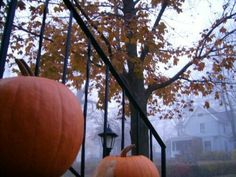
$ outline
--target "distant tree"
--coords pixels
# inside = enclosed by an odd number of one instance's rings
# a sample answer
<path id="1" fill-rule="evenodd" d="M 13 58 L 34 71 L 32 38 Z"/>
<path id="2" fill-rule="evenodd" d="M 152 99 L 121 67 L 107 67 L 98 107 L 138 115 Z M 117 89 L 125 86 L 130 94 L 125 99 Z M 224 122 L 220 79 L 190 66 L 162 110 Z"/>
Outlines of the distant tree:
<path id="1" fill-rule="evenodd" d="M 227 60 L 225 60 L 225 56 L 230 59 L 235 60 L 236 54 L 235 52 L 229 52 L 230 53 L 225 52 L 227 53 L 220 53 L 213 58 L 217 61 L 217 62 L 225 65 L 225 67 L 219 68 L 217 70 L 218 77 L 214 77 L 216 72 L 213 69 L 213 72 L 208 72 L 207 74 L 211 81 L 214 85 L 215 95 L 215 99 L 219 99 L 220 103 L 220 105 L 224 107 L 231 126 L 232 131 L 232 135 L 234 144 L 234 148 L 236 148 L 236 103 L 236 92 L 235 87 L 236 83 L 235 79 L 236 77 L 235 72 L 236 74 L 236 67 L 235 63 L 232 63 L 232 66 L 227 66 Z M 234 44 L 236 35 L 236 33 L 232 34 L 231 38 L 227 38 L 228 42 L 229 43 Z M 235 51 L 235 45 L 232 45 L 232 47 L 233 51 Z"/>
<path id="2" fill-rule="evenodd" d="M 225 78 L 220 72 L 222 68 L 231 71 L 235 63 L 235 40 L 228 41 L 236 31 L 236 27 L 235 23 L 236 17 L 235 7 L 236 5 L 234 0 L 221 1 L 222 7 L 216 15 L 215 19 L 209 25 L 209 27 L 201 32 L 201 39 L 188 46 L 176 46 L 169 42 L 171 34 L 176 31 L 166 22 L 165 14 L 176 16 L 183 12 L 182 5 L 186 2 L 183 0 L 152 0 L 148 1 L 144 0 L 103 0 L 99 1 L 87 0 L 80 1 L 74 0 L 78 9 L 82 7 L 85 19 L 88 25 L 120 75 L 127 84 L 145 114 L 153 115 L 157 113 L 162 116 L 159 118 L 171 118 L 176 115 L 180 117 L 179 108 L 189 105 L 184 99 L 184 95 L 192 94 L 205 96 L 214 92 L 214 84 L 210 76 L 205 73 L 210 72 L 215 77 L 223 83 Z M 58 80 L 61 80 L 62 63 L 65 56 L 65 41 L 68 25 L 68 16 L 69 16 L 62 1 L 51 0 L 48 10 L 48 17 L 46 21 L 46 30 L 44 36 L 44 44 L 42 52 L 40 74 L 42 76 Z M 42 21 L 42 16 L 44 9 L 43 1 L 24 0 L 19 0 L 17 17 L 14 22 L 15 28 L 12 34 L 11 43 L 11 49 L 9 55 L 8 60 L 13 66 L 12 59 L 24 58 L 34 67 L 38 48 L 37 45 L 38 36 Z M 87 40 L 77 24 L 73 23 L 72 30 L 70 62 L 68 68 L 67 76 L 70 81 L 66 85 L 80 88 L 85 78 L 85 69 L 87 44 Z M 131 126 L 131 135 L 132 143 L 137 144 L 138 139 L 136 135 L 138 130 L 140 132 L 139 143 L 140 154 L 149 155 L 148 130 L 142 121 L 137 131 L 137 121 L 138 113 L 132 104 L 130 104 Z M 102 108 L 104 97 L 104 74 L 105 66 L 94 51 L 91 59 L 93 66 L 91 72 L 92 87 L 99 91 L 99 100 L 97 106 Z M 118 87 L 113 78 L 111 78 L 110 91 L 110 99 L 120 99 L 120 95 L 121 89 Z M 164 73 L 176 67 L 180 68 L 176 71 L 173 71 L 173 75 L 169 77 Z M 188 61 L 184 64 L 179 61 L 184 59 Z M 223 59 L 219 61 L 216 57 L 220 55 Z M 209 107 L 209 102 L 205 102 L 205 107 Z"/>
<path id="3" fill-rule="evenodd" d="M 232 135 L 234 147 L 235 150 L 236 148 L 236 110 L 235 103 L 236 99 L 235 86 L 234 80 L 231 79 L 235 77 L 235 75 L 231 75 L 231 78 L 228 74 L 226 77 L 226 78 L 231 81 L 228 81 L 232 84 L 225 85 L 223 90 L 222 88 L 221 92 L 222 102 L 222 103 L 225 108 L 227 115 L 228 118 L 231 126 L 232 131 Z"/>

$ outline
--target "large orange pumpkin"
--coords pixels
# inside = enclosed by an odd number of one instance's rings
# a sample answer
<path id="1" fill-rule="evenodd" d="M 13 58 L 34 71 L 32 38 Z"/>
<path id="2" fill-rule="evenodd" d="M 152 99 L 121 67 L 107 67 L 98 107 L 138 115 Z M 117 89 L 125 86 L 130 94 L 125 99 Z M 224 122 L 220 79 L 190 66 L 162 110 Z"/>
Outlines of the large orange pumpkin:
<path id="1" fill-rule="evenodd" d="M 157 169 L 153 162 L 146 157 L 142 155 L 132 156 L 126 156 L 127 152 L 133 148 L 133 145 L 127 147 L 122 151 L 120 156 L 108 156 L 101 160 L 101 161 L 98 165 L 95 172 L 94 177 L 160 177 Z"/>
<path id="2" fill-rule="evenodd" d="M 83 116 L 80 105 L 71 91 L 64 85 L 48 79 L 36 77 L 18 77 L 2 79 L 0 81 L 0 176 L 9 177 L 60 177 L 70 166 L 76 156 L 82 143 L 83 135 Z"/>

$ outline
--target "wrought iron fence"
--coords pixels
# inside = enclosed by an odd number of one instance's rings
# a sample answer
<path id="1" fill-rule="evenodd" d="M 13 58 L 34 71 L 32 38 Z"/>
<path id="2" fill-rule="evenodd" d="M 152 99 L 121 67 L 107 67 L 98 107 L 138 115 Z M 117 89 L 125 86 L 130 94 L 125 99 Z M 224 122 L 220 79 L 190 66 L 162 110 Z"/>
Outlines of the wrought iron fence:
<path id="1" fill-rule="evenodd" d="M 62 83 L 66 84 L 66 76 L 69 54 L 70 56 L 70 47 L 71 29 L 72 19 L 74 18 L 88 39 L 87 60 L 86 71 L 85 95 L 84 112 L 84 126 L 85 130 L 84 137 L 86 137 L 86 128 L 87 108 L 88 96 L 90 73 L 90 66 L 91 46 L 95 49 L 97 53 L 105 64 L 106 65 L 106 69 L 105 73 L 106 77 L 105 88 L 105 92 L 104 125 L 104 133 L 106 133 L 107 124 L 108 124 L 107 118 L 108 114 L 108 105 L 109 83 L 109 76 L 111 73 L 123 91 L 122 96 L 122 101 L 123 109 L 122 107 L 121 132 L 121 150 L 125 145 L 124 141 L 125 135 L 124 137 L 125 130 L 124 126 L 125 114 L 125 98 L 128 98 L 129 102 L 138 110 L 141 120 L 143 121 L 150 131 L 150 159 L 153 160 L 153 137 L 157 141 L 161 148 L 161 176 L 164 177 L 166 176 L 166 147 L 162 140 L 149 120 L 146 115 L 141 108 L 124 81 L 117 72 L 111 63 L 109 59 L 92 34 L 81 16 L 78 12 L 75 5 L 78 1 L 67 0 L 63 0 L 66 6 L 70 11 L 68 28 L 66 40 L 66 45 L 64 62 L 62 74 Z M 6 19 L 4 25 L 4 30 L 2 36 L 0 52 L 0 78 L 3 78 L 4 69 L 5 67 L 10 38 L 13 25 L 14 17 L 17 5 L 17 0 L 12 0 L 8 2 L 8 9 Z M 42 23 L 40 32 L 39 37 L 39 44 L 35 67 L 35 75 L 38 76 L 40 72 L 40 66 L 41 52 L 43 43 L 43 39 L 45 27 L 45 21 L 47 17 L 47 8 L 50 0 L 46 0 L 44 3 L 45 8 L 44 9 Z M 79 177 L 85 177 L 85 168 L 86 164 L 85 155 L 86 148 L 85 147 L 85 143 L 86 139 L 84 139 L 81 151 L 81 161 L 80 174 L 72 167 L 69 168 L 70 172 Z M 103 147 L 103 158 L 106 154 L 105 150 Z M 106 137 L 103 143 L 106 144 Z"/>

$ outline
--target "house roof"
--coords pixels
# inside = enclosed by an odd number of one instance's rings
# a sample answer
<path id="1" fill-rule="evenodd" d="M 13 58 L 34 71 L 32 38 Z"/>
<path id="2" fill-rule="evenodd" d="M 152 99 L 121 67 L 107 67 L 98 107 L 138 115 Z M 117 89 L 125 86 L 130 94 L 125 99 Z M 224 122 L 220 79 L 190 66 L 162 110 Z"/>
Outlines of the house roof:
<path id="1" fill-rule="evenodd" d="M 228 112 L 224 111 L 222 111 L 220 112 L 212 108 L 206 109 L 200 106 L 198 106 L 194 111 L 188 114 L 188 117 L 187 117 L 178 123 L 180 123 L 179 130 L 181 134 L 178 135 L 174 137 L 169 138 L 167 141 L 186 141 L 191 139 L 200 138 L 200 136 L 196 136 L 187 134 L 184 130 L 184 129 L 193 118 L 197 119 L 197 117 L 201 117 L 202 116 L 206 117 L 207 120 L 208 118 L 208 117 L 213 120 L 219 124 L 225 124 L 229 123 L 229 116 L 233 111 Z M 177 127 L 177 123 L 175 121 L 176 125 Z M 182 126 L 182 130 L 181 128 Z"/>
<path id="2" fill-rule="evenodd" d="M 229 116 L 232 115 L 233 111 L 229 110 L 228 112 L 224 111 L 219 112 L 212 108 L 206 109 L 200 106 L 199 106 L 190 114 L 189 115 L 184 122 L 184 126 L 186 125 L 191 118 L 198 115 L 199 114 L 209 114 L 209 116 L 218 122 L 223 123 L 228 123 L 229 121 Z"/>
<path id="3" fill-rule="evenodd" d="M 177 136 L 171 137 L 166 140 L 166 142 L 170 142 L 173 141 L 171 142 L 176 141 L 186 141 L 196 139 L 201 139 L 201 137 L 197 136 L 189 135 L 185 133 L 180 136 Z"/>
<path id="4" fill-rule="evenodd" d="M 210 109 L 209 107 L 208 112 L 214 116 L 218 121 L 223 122 L 225 123 L 229 121 L 229 118 L 232 114 L 233 116 L 233 112 L 232 110 L 224 111 L 219 112 L 211 108 Z"/>

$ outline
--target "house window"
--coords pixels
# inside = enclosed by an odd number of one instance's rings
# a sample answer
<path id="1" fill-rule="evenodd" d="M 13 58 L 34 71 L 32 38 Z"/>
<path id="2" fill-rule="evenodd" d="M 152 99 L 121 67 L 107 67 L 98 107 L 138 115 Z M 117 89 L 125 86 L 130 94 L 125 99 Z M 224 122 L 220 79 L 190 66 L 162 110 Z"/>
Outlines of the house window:
<path id="1" fill-rule="evenodd" d="M 224 123 L 223 128 L 223 132 L 226 133 L 226 127 Z"/>
<path id="2" fill-rule="evenodd" d="M 198 117 L 202 117 L 203 115 L 203 113 L 198 113 L 197 115 Z"/>
<path id="3" fill-rule="evenodd" d="M 172 151 L 176 151 L 176 142 L 172 142 Z"/>
<path id="4" fill-rule="evenodd" d="M 205 124 L 204 123 L 200 123 L 200 133 L 205 133 Z"/>
<path id="5" fill-rule="evenodd" d="M 226 141 L 224 142 L 225 150 L 227 153 L 228 151 L 228 145 Z"/>
<path id="6" fill-rule="evenodd" d="M 205 141 L 204 144 L 204 148 L 205 152 L 207 152 L 211 151 L 212 147 L 211 146 L 211 141 Z"/>

